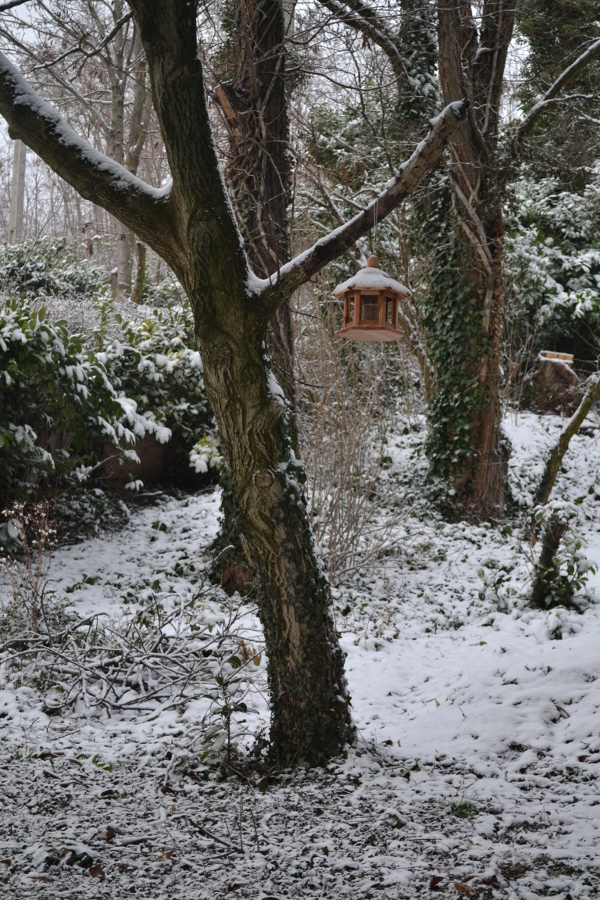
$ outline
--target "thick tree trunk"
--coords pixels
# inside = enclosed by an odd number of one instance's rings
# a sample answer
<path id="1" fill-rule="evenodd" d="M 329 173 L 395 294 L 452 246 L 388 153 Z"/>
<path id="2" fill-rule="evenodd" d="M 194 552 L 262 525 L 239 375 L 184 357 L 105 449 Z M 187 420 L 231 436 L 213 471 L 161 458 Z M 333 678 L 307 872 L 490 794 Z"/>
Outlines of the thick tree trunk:
<path id="1" fill-rule="evenodd" d="M 289 132 L 285 78 L 285 26 L 282 4 L 277 0 L 237 0 L 236 13 L 232 36 L 235 49 L 227 58 L 215 96 L 221 107 L 228 130 L 229 151 L 225 173 L 249 259 L 256 274 L 266 278 L 275 273 L 291 256 L 289 219 L 287 212 L 290 182 Z M 294 363 L 294 337 L 290 301 L 286 300 L 273 315 L 269 324 L 267 342 L 275 373 L 289 404 L 289 427 L 291 444 L 295 451 L 298 447 Z M 214 571 L 228 593 L 247 591 L 250 579 L 239 537 L 227 516 L 233 505 L 231 479 L 226 475 L 222 478 L 221 527 L 212 549 L 215 558 Z"/>
<path id="2" fill-rule="evenodd" d="M 289 220 L 287 210 L 290 199 L 290 162 L 285 70 L 286 57 L 284 12 L 280 0 L 237 0 L 234 30 L 235 51 L 228 60 L 228 70 L 222 73 L 228 79 L 217 88 L 216 97 L 222 108 L 229 134 L 229 151 L 226 174 L 249 259 L 255 272 L 264 278 L 277 272 L 291 257 Z M 290 424 L 293 444 L 298 445 L 295 417 L 294 341 L 290 303 L 286 300 L 271 318 L 268 343 L 276 374 L 291 408 Z"/>
<path id="3" fill-rule="evenodd" d="M 502 219 L 497 215 L 487 220 L 480 209 L 478 216 L 485 239 L 480 245 L 490 252 L 489 270 L 483 266 L 475 245 L 458 226 L 437 229 L 438 219 L 434 216 L 430 225 L 434 247 L 438 254 L 429 293 L 424 304 L 429 356 L 433 367 L 433 386 L 428 408 L 427 450 L 433 475 L 442 479 L 450 489 L 448 512 L 479 520 L 497 516 L 502 512 L 508 445 L 500 430 L 500 367 L 503 303 L 502 258 Z"/>
<path id="4" fill-rule="evenodd" d="M 459 125 L 451 141 L 451 161 L 448 167 L 456 227 L 446 246 L 447 255 L 434 302 L 446 309 L 446 323 L 438 321 L 436 357 L 436 397 L 429 410 L 430 431 L 428 448 L 434 474 L 442 476 L 452 489 L 453 501 L 462 515 L 481 520 L 499 515 L 503 510 L 507 451 L 501 435 L 499 394 L 501 341 L 503 316 L 503 226 L 501 200 L 504 182 L 497 155 L 499 108 L 505 63 L 514 23 L 514 0 L 488 0 L 483 4 L 480 29 L 476 27 L 469 0 L 458 0 L 453 4 L 439 3 L 439 72 L 446 103 L 465 96 L 471 101 L 468 118 Z"/>
<path id="5" fill-rule="evenodd" d="M 264 335 L 250 323 L 234 335 L 215 329 L 198 337 L 203 362 L 207 395 L 214 411 L 232 475 L 238 527 L 248 562 L 257 578 L 259 615 L 264 628 L 269 664 L 269 679 L 272 709 L 271 738 L 278 763 L 325 762 L 353 737 L 343 663 L 332 615 L 329 586 L 316 558 L 301 488 L 302 472 L 290 451 L 286 431 L 286 409 L 281 391 L 268 371 L 263 347 Z M 203 300 L 196 294 L 194 305 L 197 309 Z"/>

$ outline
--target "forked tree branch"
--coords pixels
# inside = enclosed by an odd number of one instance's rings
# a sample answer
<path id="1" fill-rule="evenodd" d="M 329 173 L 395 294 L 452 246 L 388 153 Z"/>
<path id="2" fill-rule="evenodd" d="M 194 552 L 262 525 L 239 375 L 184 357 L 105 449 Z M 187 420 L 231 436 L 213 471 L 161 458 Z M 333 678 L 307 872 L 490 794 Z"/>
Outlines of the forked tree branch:
<path id="1" fill-rule="evenodd" d="M 369 7 L 358 0 L 320 0 L 321 4 L 334 14 L 340 22 L 361 33 L 367 35 L 380 47 L 387 56 L 396 75 L 403 67 L 403 60 L 394 37 L 374 11 Z"/>
<path id="2" fill-rule="evenodd" d="M 517 129 L 511 145 L 512 155 L 517 156 L 524 139 L 532 129 L 537 119 L 551 101 L 555 99 L 563 89 L 573 83 L 585 67 L 600 55 L 600 39 L 591 44 L 586 51 L 579 56 L 575 62 L 562 72 L 550 87 L 534 105 L 521 124 Z"/>
<path id="3" fill-rule="evenodd" d="M 168 226 L 169 189 L 156 189 L 130 174 L 127 169 L 95 149 L 71 129 L 56 111 L 33 90 L 6 56 L 0 52 L 0 113 L 7 121 L 11 137 L 20 139 L 26 144 L 82 196 L 109 211 L 160 254 L 164 256 L 173 242 L 172 233 Z"/>
<path id="4" fill-rule="evenodd" d="M 328 264 L 352 247 L 355 242 L 385 218 L 413 192 L 424 176 L 436 166 L 452 133 L 466 116 L 469 101 L 463 100 L 449 104 L 436 119 L 432 120 L 430 132 L 418 145 L 408 160 L 401 165 L 397 173 L 378 197 L 354 217 L 318 241 L 310 248 L 285 265 L 270 279 L 261 280 L 256 279 L 253 285 L 255 292 L 261 295 L 271 308 L 275 309 L 300 286 L 311 278 Z"/>

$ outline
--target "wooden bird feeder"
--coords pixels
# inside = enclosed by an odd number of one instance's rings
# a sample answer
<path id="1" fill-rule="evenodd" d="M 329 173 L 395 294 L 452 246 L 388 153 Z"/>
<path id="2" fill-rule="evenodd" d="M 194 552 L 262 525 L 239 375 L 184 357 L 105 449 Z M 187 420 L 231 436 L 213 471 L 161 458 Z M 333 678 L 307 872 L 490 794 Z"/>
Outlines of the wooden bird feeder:
<path id="1" fill-rule="evenodd" d="M 343 328 L 337 333 L 344 338 L 361 341 L 393 341 L 403 336 L 403 332 L 398 326 L 398 305 L 401 300 L 411 295 L 409 289 L 380 270 L 377 258 L 371 255 L 367 262 L 367 266 L 334 290 L 333 295 L 344 299 L 344 311 Z"/>

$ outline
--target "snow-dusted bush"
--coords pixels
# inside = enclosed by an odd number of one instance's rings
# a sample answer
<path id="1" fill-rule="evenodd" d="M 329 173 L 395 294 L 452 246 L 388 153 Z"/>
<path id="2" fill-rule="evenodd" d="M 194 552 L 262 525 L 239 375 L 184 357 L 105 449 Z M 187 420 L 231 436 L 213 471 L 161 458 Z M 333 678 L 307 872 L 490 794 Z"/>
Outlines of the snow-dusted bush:
<path id="1" fill-rule="evenodd" d="M 136 401 L 116 389 L 109 379 L 104 363 L 93 351 L 85 350 L 83 336 L 70 334 L 64 322 L 49 323 L 44 306 L 38 307 L 28 300 L 9 299 L 0 304 L 0 492 L 4 499 L 15 494 L 30 494 L 40 485 L 69 475 L 80 480 L 85 479 L 109 444 L 115 454 L 122 455 L 135 444 L 136 438 L 152 432 L 163 440 L 169 438 L 150 410 L 139 411 Z"/>
<path id="2" fill-rule="evenodd" d="M 100 286 L 109 284 L 106 272 L 88 262 L 82 263 L 78 258 L 75 247 L 63 239 L 45 237 L 40 239 L 11 245 L 7 244 L 0 245 L 0 293 L 16 294 L 29 300 L 51 297 L 65 297 L 77 295 L 90 298 L 97 294 Z"/>
<path id="3" fill-rule="evenodd" d="M 219 441 L 217 435 L 213 434 L 208 434 L 197 441 L 190 452 L 190 466 L 199 474 L 208 472 L 209 468 L 220 472 L 223 462 L 223 458 Z"/>
<path id="4" fill-rule="evenodd" d="M 67 478 L 75 485 L 84 482 L 107 456 L 128 456 L 135 461 L 135 440 L 151 432 L 162 443 L 174 437 L 185 468 L 191 448 L 212 431 L 212 420 L 204 389 L 202 365 L 195 343 L 192 315 L 182 304 L 183 292 L 173 276 L 154 288 L 155 299 L 169 304 L 169 308 L 156 310 L 142 321 L 126 321 L 124 313 L 128 308 L 107 298 L 107 273 L 78 257 L 75 247 L 61 240 L 45 239 L 0 247 L 0 495 L 5 501 L 12 496 L 32 495 L 41 485 L 55 485 Z M 70 320 L 51 321 L 59 313 Z M 85 330 L 87 334 L 74 334 L 73 329 Z"/>
<path id="5" fill-rule="evenodd" d="M 573 341 L 600 345 L 600 161 L 593 172 L 589 183 L 582 195 L 561 190 L 556 179 L 549 178 L 539 181 L 523 178 L 513 187 L 514 209 L 507 238 L 507 276 L 511 287 L 513 309 L 518 330 L 528 326 L 531 332 L 535 331 L 538 347 L 550 347 L 562 342 L 567 349 Z M 597 351 L 590 347 L 591 357 Z"/>
<path id="6" fill-rule="evenodd" d="M 192 315 L 187 308 L 179 306 L 169 309 L 156 310 L 142 322 L 124 322 L 116 316 L 121 332 L 120 339 L 108 340 L 99 335 L 102 350 L 96 355 L 105 367 L 110 380 L 119 393 L 135 400 L 139 413 L 150 416 L 182 438 L 187 450 L 208 432 L 212 432 L 212 419 L 205 393 L 201 358 L 195 346 Z"/>

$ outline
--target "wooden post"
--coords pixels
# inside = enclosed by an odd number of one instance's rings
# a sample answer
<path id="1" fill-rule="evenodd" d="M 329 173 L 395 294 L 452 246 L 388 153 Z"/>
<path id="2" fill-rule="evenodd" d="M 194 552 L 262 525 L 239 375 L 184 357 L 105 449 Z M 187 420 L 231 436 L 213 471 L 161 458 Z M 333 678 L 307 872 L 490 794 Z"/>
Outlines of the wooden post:
<path id="1" fill-rule="evenodd" d="M 27 147 L 21 140 L 15 140 L 14 145 L 13 164 L 10 207 L 8 239 L 8 244 L 14 244 L 23 241 L 23 225 L 25 182 L 26 153 Z"/>

